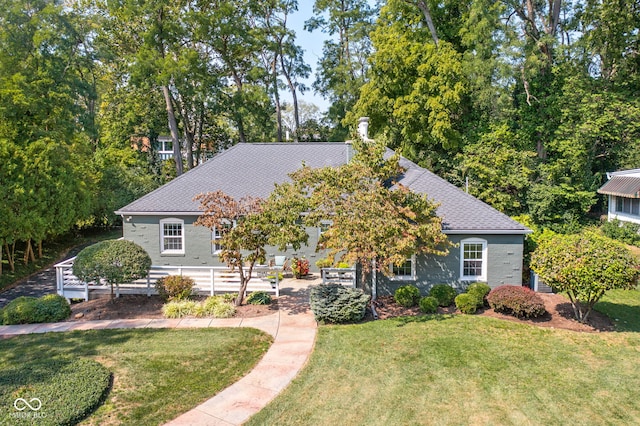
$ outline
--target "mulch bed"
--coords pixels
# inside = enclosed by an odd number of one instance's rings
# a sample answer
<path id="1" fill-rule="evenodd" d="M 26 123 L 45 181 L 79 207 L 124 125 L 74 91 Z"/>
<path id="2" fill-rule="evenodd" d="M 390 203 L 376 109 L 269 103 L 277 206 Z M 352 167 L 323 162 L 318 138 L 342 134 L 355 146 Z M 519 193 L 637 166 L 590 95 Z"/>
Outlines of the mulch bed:
<path id="1" fill-rule="evenodd" d="M 72 303 L 72 315 L 68 321 L 109 320 L 120 319 L 163 318 L 161 310 L 163 302 L 158 296 L 134 295 L 124 295 L 111 301 L 108 296 L 98 298 L 85 302 Z M 605 332 L 614 331 L 614 325 L 610 318 L 596 311 L 591 312 L 588 324 L 583 324 L 573 319 L 573 313 L 571 305 L 565 297 L 555 294 L 538 294 L 544 302 L 548 313 L 542 317 L 528 320 L 521 319 L 495 312 L 491 308 L 480 309 L 476 315 L 487 316 L 515 322 L 524 323 L 540 327 L 563 329 L 581 332 Z M 375 303 L 375 308 L 380 319 L 385 319 L 402 316 L 414 316 L 423 315 L 418 307 L 406 308 L 396 304 L 392 296 L 380 296 Z M 278 310 L 277 298 L 269 305 L 244 305 L 237 308 L 236 317 L 246 318 L 262 316 L 272 314 Z M 453 305 L 452 307 L 438 308 L 438 314 L 460 314 Z M 370 312 L 364 320 L 374 320 Z"/>
<path id="2" fill-rule="evenodd" d="M 545 294 L 539 293 L 540 298 L 544 301 L 547 314 L 539 318 L 533 319 L 519 319 L 512 316 L 499 313 L 489 308 L 478 310 L 477 315 L 486 316 L 542 327 L 572 330 L 572 331 L 596 333 L 614 331 L 615 327 L 610 318 L 600 312 L 592 311 L 588 320 L 588 324 L 582 324 L 574 319 L 572 307 L 568 299 L 558 294 Z M 380 319 L 402 316 L 410 316 L 423 315 L 418 307 L 406 308 L 399 305 L 395 302 L 393 296 L 380 296 L 375 303 L 375 308 Z M 438 314 L 460 314 L 454 306 L 445 308 L 438 308 Z M 369 315 L 367 319 L 373 319 Z"/>
<path id="3" fill-rule="evenodd" d="M 155 295 L 150 296 L 142 295 L 123 295 L 111 301 L 109 295 L 86 301 L 72 303 L 71 307 L 72 313 L 68 321 L 110 320 L 121 319 L 145 319 L 164 318 L 161 309 L 164 302 L 159 296 Z M 262 316 L 272 314 L 278 310 L 277 300 L 274 299 L 270 305 L 250 305 L 246 304 L 237 308 L 235 317 L 244 318 L 248 318 Z"/>

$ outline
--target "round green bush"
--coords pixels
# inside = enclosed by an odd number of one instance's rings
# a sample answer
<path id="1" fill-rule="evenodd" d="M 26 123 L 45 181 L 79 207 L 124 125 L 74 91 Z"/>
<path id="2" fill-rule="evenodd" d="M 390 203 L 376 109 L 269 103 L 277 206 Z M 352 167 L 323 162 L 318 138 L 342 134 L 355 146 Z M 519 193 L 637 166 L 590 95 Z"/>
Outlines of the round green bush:
<path id="1" fill-rule="evenodd" d="M 435 284 L 430 290 L 429 295 L 437 299 L 438 301 L 438 305 L 444 307 L 450 306 L 454 301 L 457 294 L 456 290 L 448 284 Z"/>
<path id="2" fill-rule="evenodd" d="M 473 314 L 476 312 L 478 303 L 476 296 L 468 293 L 464 293 L 455 297 L 455 305 L 462 313 L 467 314 Z"/>
<path id="3" fill-rule="evenodd" d="M 407 285 L 400 287 L 395 291 L 394 296 L 395 302 L 404 307 L 412 307 L 417 305 L 420 300 L 420 293 L 419 289 L 415 286 L 411 285 Z"/>
<path id="4" fill-rule="evenodd" d="M 195 283 L 193 279 L 189 277 L 177 275 L 171 275 L 158 279 L 155 284 L 155 287 L 160 297 L 165 300 L 173 300 L 177 301 L 182 300 L 186 300 L 192 296 Z"/>
<path id="5" fill-rule="evenodd" d="M 310 290 L 310 307 L 314 314 L 316 321 L 323 323 L 343 323 L 360 321 L 364 317 L 370 297 L 361 290 L 345 287 L 339 284 L 330 284 L 326 285 L 311 286 Z"/>
<path id="6" fill-rule="evenodd" d="M 247 298 L 247 303 L 255 305 L 266 305 L 271 303 L 271 296 L 267 293 L 263 291 L 257 291 L 249 294 Z"/>
<path id="7" fill-rule="evenodd" d="M 10 367 L 3 367 L 1 371 L 2 379 L 0 383 L 0 406 L 7 408 L 0 411 L 0 424 L 23 425 L 66 425 L 77 424 L 94 411 L 105 399 L 110 387 L 111 374 L 105 367 L 95 361 L 87 359 L 49 359 L 36 362 L 21 363 Z M 29 410 L 29 416 L 16 416 L 15 413 L 24 413 L 28 411 L 17 411 L 12 408 L 17 398 L 21 398 L 36 406 L 37 402 L 32 399 L 37 398 L 40 402 L 40 409 L 36 411 Z"/>
<path id="8" fill-rule="evenodd" d="M 20 324 L 55 322 L 67 319 L 71 313 L 70 307 L 65 298 L 56 294 L 50 294 L 39 298 L 23 296 L 15 299 L 8 304 L 1 312 L 0 322 L 5 325 Z"/>
<path id="9" fill-rule="evenodd" d="M 467 293 L 473 295 L 476 299 L 478 303 L 478 308 L 484 306 L 486 295 L 492 290 L 488 284 L 481 282 L 476 282 L 469 285 L 467 289 Z"/>
<path id="10" fill-rule="evenodd" d="M 437 313 L 438 305 L 438 300 L 431 296 L 421 297 L 419 304 L 421 311 L 428 314 Z"/>

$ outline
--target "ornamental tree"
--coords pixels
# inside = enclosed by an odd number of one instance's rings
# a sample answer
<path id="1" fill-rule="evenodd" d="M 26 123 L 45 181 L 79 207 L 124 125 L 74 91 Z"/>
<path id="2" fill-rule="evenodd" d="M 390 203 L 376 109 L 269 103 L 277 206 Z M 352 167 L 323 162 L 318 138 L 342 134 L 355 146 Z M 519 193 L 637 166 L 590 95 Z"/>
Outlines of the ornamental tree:
<path id="1" fill-rule="evenodd" d="M 73 266 L 73 274 L 84 282 L 105 280 L 111 287 L 111 300 L 114 296 L 113 288 L 119 284 L 146 277 L 151 267 L 152 260 L 144 249 L 131 241 L 125 240 L 106 240 L 85 248 L 76 256 Z"/>
<path id="2" fill-rule="evenodd" d="M 302 243 L 307 243 L 308 235 L 297 220 L 298 216 L 289 210 L 283 208 L 276 198 L 265 200 L 248 196 L 237 200 L 221 191 L 217 191 L 196 195 L 195 200 L 200 201 L 203 213 L 194 224 L 208 227 L 212 232 L 215 228 L 220 238 L 217 242 L 223 247 L 219 254 L 220 259 L 233 269 L 239 272 L 241 285 L 235 301 L 235 306 L 241 306 L 248 283 L 252 277 L 255 265 L 266 262 L 266 245 L 275 246 L 282 251 L 286 250 L 287 244 L 291 244 L 295 251 L 299 249 Z"/>
<path id="3" fill-rule="evenodd" d="M 557 292 L 565 292 L 570 299 L 576 320 L 585 323 L 593 307 L 608 290 L 633 288 L 636 284 L 640 266 L 637 258 L 622 244 L 600 234 L 594 230 L 587 230 L 580 234 L 570 235 L 558 234 L 540 242 L 531 259 L 531 267 L 547 285 Z"/>
<path id="4" fill-rule="evenodd" d="M 391 275 L 391 264 L 401 264 L 414 254 L 427 254 L 446 255 L 450 244 L 442 229 L 441 219 L 436 214 L 437 205 L 428 199 L 427 195 L 414 193 L 396 181 L 402 172 L 397 154 L 385 159 L 386 149 L 383 143 L 366 143 L 356 140 L 353 145 L 356 154 L 350 162 L 339 167 L 327 167 L 314 169 L 304 167 L 291 174 L 292 181 L 279 186 L 271 197 L 287 210 L 298 215 L 305 226 L 319 227 L 330 220 L 329 228 L 322 233 L 318 248 L 328 249 L 330 259 L 338 256 L 340 261 L 360 264 L 366 275 L 374 268 L 386 275 Z"/>

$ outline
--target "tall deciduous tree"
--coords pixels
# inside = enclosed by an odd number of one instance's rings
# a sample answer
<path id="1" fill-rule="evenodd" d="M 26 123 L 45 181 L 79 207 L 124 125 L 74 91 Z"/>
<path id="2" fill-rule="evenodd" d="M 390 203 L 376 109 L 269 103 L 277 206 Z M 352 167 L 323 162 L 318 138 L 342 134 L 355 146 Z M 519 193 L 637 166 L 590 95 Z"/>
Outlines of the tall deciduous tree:
<path id="1" fill-rule="evenodd" d="M 466 97 L 467 85 L 462 66 L 462 57 L 449 42 L 441 39 L 438 45 L 430 41 L 429 31 L 423 22 L 423 15 L 417 7 L 400 0 L 394 0 L 383 7 L 375 29 L 371 36 L 375 51 L 370 59 L 371 65 L 368 81 L 362 86 L 359 99 L 346 121 L 353 123 L 361 116 L 371 116 L 371 132 L 384 134 L 393 148 L 399 148 L 409 157 L 425 165 L 439 169 L 438 164 L 444 154 L 457 151 L 462 144 L 461 123 L 463 101 Z"/>
<path id="2" fill-rule="evenodd" d="M 639 274 L 639 268 L 638 259 L 622 244 L 603 236 L 596 231 L 590 230 L 581 234 L 567 235 L 557 235 L 540 242 L 531 259 L 531 266 L 544 282 L 558 292 L 565 292 L 568 296 L 573 307 L 575 317 L 581 322 L 586 322 L 593 307 L 608 290 L 622 288 L 631 288 L 637 284 L 636 280 Z"/>
<path id="3" fill-rule="evenodd" d="M 332 102 L 328 112 L 328 117 L 335 129 L 330 140 L 345 140 L 348 136 L 348 126 L 343 125 L 342 121 L 357 99 L 359 88 L 366 82 L 365 77 L 368 67 L 367 58 L 371 52 L 371 44 L 369 38 L 369 33 L 373 28 L 373 22 L 376 10 L 370 7 L 366 0 L 316 0 L 313 9 L 315 16 L 306 22 L 305 28 L 311 31 L 320 30 L 332 37 L 324 43 L 323 55 L 319 63 L 313 88 Z"/>

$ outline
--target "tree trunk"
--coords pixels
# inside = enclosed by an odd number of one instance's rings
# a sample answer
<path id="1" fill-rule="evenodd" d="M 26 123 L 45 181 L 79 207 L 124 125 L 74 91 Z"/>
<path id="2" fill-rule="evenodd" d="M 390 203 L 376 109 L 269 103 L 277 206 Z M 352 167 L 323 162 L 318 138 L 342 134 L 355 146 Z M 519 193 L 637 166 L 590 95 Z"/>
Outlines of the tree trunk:
<path id="1" fill-rule="evenodd" d="M 2 265 L 3 255 L 2 251 L 2 247 L 4 244 L 4 242 L 0 244 L 0 278 L 2 275 L 2 269 L 3 271 Z"/>
<path id="2" fill-rule="evenodd" d="M 286 67 L 284 61 L 284 56 L 281 52 L 280 57 L 280 61 L 283 75 L 287 81 L 288 86 L 291 93 L 294 111 L 294 121 L 295 129 L 291 129 L 293 130 L 294 143 L 299 141 L 298 134 L 298 130 L 300 126 L 299 119 L 299 108 L 297 96 L 297 91 L 295 85 L 292 80 L 291 76 Z"/>
<path id="3" fill-rule="evenodd" d="M 432 38 L 436 46 L 439 46 L 439 41 L 434 23 L 433 22 L 430 11 L 427 4 L 424 0 L 417 0 L 416 5 L 422 12 L 424 16 L 432 36 Z"/>
<path id="4" fill-rule="evenodd" d="M 169 127 L 173 143 L 173 154 L 176 167 L 177 176 L 183 175 L 183 168 L 180 145 L 177 122 L 175 116 L 175 112 L 171 95 L 167 85 L 163 85 L 162 89 L 166 104 L 167 114 Z"/>
<path id="5" fill-rule="evenodd" d="M 11 272 L 15 272 L 15 264 L 14 260 L 15 248 L 15 241 L 12 245 L 11 250 L 8 243 L 5 243 L 5 248 L 7 256 L 7 258 L 10 269 Z"/>
<path id="6" fill-rule="evenodd" d="M 43 255 L 42 240 L 39 240 L 38 243 L 38 258 L 42 259 Z"/>
<path id="7" fill-rule="evenodd" d="M 26 266 L 29 262 L 30 259 L 33 262 L 35 262 L 35 257 L 33 249 L 31 242 L 31 239 L 28 239 L 24 255 L 24 263 Z"/>

